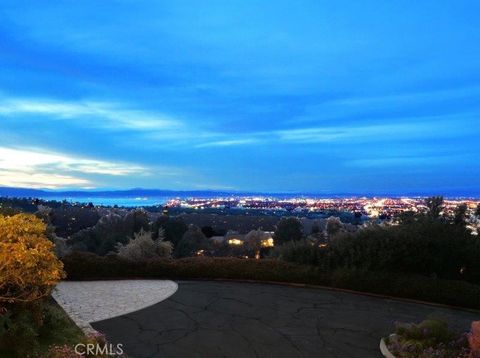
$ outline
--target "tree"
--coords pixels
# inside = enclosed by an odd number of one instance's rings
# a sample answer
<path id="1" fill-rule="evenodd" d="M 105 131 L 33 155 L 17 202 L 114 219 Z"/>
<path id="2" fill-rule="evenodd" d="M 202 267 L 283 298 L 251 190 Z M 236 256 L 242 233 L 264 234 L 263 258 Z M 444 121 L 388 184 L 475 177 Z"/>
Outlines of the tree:
<path id="1" fill-rule="evenodd" d="M 162 257 L 167 258 L 171 257 L 173 246 L 170 242 L 164 241 L 164 235 L 161 231 L 157 239 L 153 241 L 151 232 L 147 232 L 142 229 L 139 232 L 134 234 L 134 239 L 132 239 L 125 245 L 118 243 L 117 248 L 118 253 L 117 255 L 131 261 L 141 261 L 154 258 Z"/>
<path id="2" fill-rule="evenodd" d="M 467 211 L 467 205 L 464 203 L 459 205 L 455 208 L 454 217 L 454 224 L 457 225 L 464 226 L 466 225 Z"/>
<path id="3" fill-rule="evenodd" d="M 274 235 L 274 240 L 276 244 L 282 244 L 289 241 L 295 240 L 299 240 L 303 238 L 303 228 L 301 222 L 297 218 L 291 217 L 286 218 L 282 218 L 277 224 L 276 229 Z"/>
<path id="4" fill-rule="evenodd" d="M 39 205 L 38 210 L 39 214 L 46 218 L 55 228 L 55 233 L 61 237 L 68 237 L 79 231 L 95 225 L 100 218 L 100 216 L 96 208 L 92 208 L 81 205 L 69 205 L 63 206 L 53 209 L 43 205 Z"/>
<path id="5" fill-rule="evenodd" d="M 326 231 L 329 239 L 341 232 L 344 228 L 344 226 L 341 221 L 338 217 L 330 216 L 327 220 L 326 227 Z"/>
<path id="6" fill-rule="evenodd" d="M 175 247 L 179 242 L 180 242 L 188 228 L 184 221 L 180 218 L 172 218 L 165 215 L 161 215 L 152 225 L 153 238 L 156 239 L 156 234 L 160 228 L 163 228 L 165 233 L 165 240 L 172 242 Z"/>
<path id="7" fill-rule="evenodd" d="M 69 241 L 72 243 L 73 250 L 94 252 L 100 255 L 104 255 L 115 250 L 118 243 L 125 244 L 133 237 L 135 232 L 138 232 L 143 229 L 148 228 L 148 223 L 145 215 L 142 211 L 134 210 L 123 217 L 115 213 L 110 213 L 102 217 L 94 227 L 82 230 L 74 234 Z"/>
<path id="8" fill-rule="evenodd" d="M 439 218 L 442 212 L 443 208 L 444 201 L 443 196 L 433 196 L 425 199 L 425 206 L 426 204 L 428 210 L 427 212 L 427 216 L 434 220 L 440 219 Z"/>
<path id="9" fill-rule="evenodd" d="M 313 222 L 315 223 L 312 226 L 311 231 L 311 235 L 317 235 L 321 233 L 321 230 L 319 224 L 317 222 Z"/>
<path id="10" fill-rule="evenodd" d="M 12 216 L 0 216 L 0 303 L 30 302 L 48 296 L 57 282 L 64 277 L 63 264 L 55 256 L 53 243 L 45 236 L 46 226 L 39 218 L 29 214 L 19 214 Z"/>
<path id="11" fill-rule="evenodd" d="M 150 220 L 147 212 L 143 209 L 135 209 L 130 211 L 125 215 L 124 220 L 124 224 L 127 230 L 133 233 L 140 232 L 140 230 L 148 231 L 150 228 Z"/>
<path id="12" fill-rule="evenodd" d="M 245 241 L 247 245 L 247 247 L 255 253 L 255 258 L 260 258 L 260 251 L 263 246 L 263 242 L 269 238 L 269 235 L 267 234 L 263 231 L 259 229 L 257 230 L 251 230 L 245 237 Z"/>
<path id="13" fill-rule="evenodd" d="M 204 234 L 207 238 L 211 238 L 212 237 L 216 234 L 215 233 L 214 229 L 210 226 L 203 226 L 201 229 Z"/>
<path id="14" fill-rule="evenodd" d="M 479 217 L 480 217 L 480 202 L 477 206 L 475 213 L 476 216 Z"/>
<path id="15" fill-rule="evenodd" d="M 417 214 L 413 211 L 412 210 L 408 210 L 408 211 L 401 212 L 396 218 L 397 223 L 404 225 L 413 224 L 416 220 L 418 218 Z"/>
<path id="16" fill-rule="evenodd" d="M 194 225 L 190 225 L 188 229 L 183 236 L 183 237 L 175 248 L 174 252 L 176 257 L 187 257 L 197 255 L 199 251 L 207 249 L 208 242 L 205 236 L 202 232 L 198 227 Z"/>

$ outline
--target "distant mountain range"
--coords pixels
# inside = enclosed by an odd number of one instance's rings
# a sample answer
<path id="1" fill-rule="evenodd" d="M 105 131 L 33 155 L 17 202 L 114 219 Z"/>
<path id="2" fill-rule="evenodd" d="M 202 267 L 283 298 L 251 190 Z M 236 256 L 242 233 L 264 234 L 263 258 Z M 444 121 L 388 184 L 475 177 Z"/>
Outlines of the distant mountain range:
<path id="1" fill-rule="evenodd" d="M 6 197 L 31 198 L 83 198 L 87 197 L 98 198 L 121 198 L 152 197 L 178 197 L 182 198 L 189 197 L 216 197 L 239 196 L 267 196 L 279 198 L 306 197 L 329 198 L 356 197 L 363 196 L 369 197 L 378 196 L 396 197 L 401 196 L 419 197 L 433 195 L 443 195 L 447 197 L 461 197 L 476 198 L 480 197 L 480 193 L 468 193 L 465 191 L 436 192 L 420 193 L 410 192 L 390 194 L 386 193 L 343 193 L 339 194 L 298 192 L 294 193 L 280 192 L 276 193 L 254 192 L 203 190 L 172 190 L 150 189 L 137 188 L 124 190 L 69 190 L 63 191 L 7 187 L 0 187 L 0 196 Z"/>

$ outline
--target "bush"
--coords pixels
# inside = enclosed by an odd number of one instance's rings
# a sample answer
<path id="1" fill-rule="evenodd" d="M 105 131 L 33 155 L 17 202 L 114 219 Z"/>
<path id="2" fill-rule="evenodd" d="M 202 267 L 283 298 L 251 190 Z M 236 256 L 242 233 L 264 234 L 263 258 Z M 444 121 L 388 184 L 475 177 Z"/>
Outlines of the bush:
<path id="1" fill-rule="evenodd" d="M 176 246 L 180 241 L 185 233 L 189 228 L 181 218 L 173 218 L 163 215 L 162 214 L 152 225 L 153 240 L 157 238 L 157 234 L 161 228 L 164 230 L 165 240 L 171 242 Z"/>
<path id="2" fill-rule="evenodd" d="M 331 286 L 335 287 L 396 297 L 400 297 L 461 307 L 480 308 L 480 286 L 460 281 L 452 280 L 436 279 L 418 275 L 354 270 L 342 269 L 338 269 L 333 272 L 331 276 Z"/>
<path id="3" fill-rule="evenodd" d="M 297 241 L 291 241 L 275 248 L 272 253 L 272 256 L 277 257 L 282 260 L 307 265 L 314 265 L 324 269 L 328 268 L 328 260 L 327 249 L 324 247 L 319 247 L 319 245 L 316 241 L 306 240 L 301 240 Z"/>
<path id="4" fill-rule="evenodd" d="M 449 358 L 453 357 L 462 358 L 475 358 L 474 352 L 470 350 L 469 346 L 464 334 L 459 335 L 449 330 L 448 326 L 445 322 L 437 320 L 425 320 L 419 324 L 407 323 L 396 323 L 395 335 L 391 336 L 386 339 L 386 343 L 391 353 L 400 358 L 408 358 L 412 357 L 425 358 L 435 357 L 442 358 Z"/>
<path id="5" fill-rule="evenodd" d="M 184 257 L 195 256 L 200 250 L 204 250 L 204 251 L 208 249 L 209 243 L 202 231 L 198 227 L 194 225 L 190 225 L 188 229 L 184 234 L 182 239 L 180 240 L 175 248 L 175 257 Z"/>
<path id="6" fill-rule="evenodd" d="M 480 241 L 471 235 L 464 227 L 437 220 L 424 218 L 405 224 L 387 227 L 375 226 L 361 230 L 353 234 L 343 234 L 332 241 L 329 250 L 329 256 L 332 269 L 341 268 L 346 268 L 350 270 L 361 270 L 398 273 L 421 274 L 426 276 L 460 280 L 466 280 L 480 284 Z"/>
<path id="7" fill-rule="evenodd" d="M 327 286 L 386 295 L 440 303 L 473 308 L 480 308 L 480 287 L 466 282 L 437 279 L 416 275 L 385 273 L 366 271 L 359 271 L 344 269 L 336 270 L 330 273 L 313 266 L 301 265 L 270 259 L 258 260 L 250 259 L 201 257 L 193 257 L 173 260 L 159 259 L 140 262 L 132 262 L 116 257 L 100 257 L 96 255 L 85 253 L 74 253 L 63 258 L 68 279 L 79 280 L 126 278 L 185 279 L 232 279 L 266 281 L 286 282 Z"/>
<path id="8" fill-rule="evenodd" d="M 38 218 L 30 214 L 18 214 L 13 216 L 0 216 L 0 303 L 30 302 L 49 295 L 55 284 L 63 277 L 62 264 L 55 256 L 53 243 L 49 241 L 45 235 L 46 225 Z"/>
<path id="9" fill-rule="evenodd" d="M 34 305 L 30 304 L 17 304 L 8 306 L 8 310 L 4 315 L 0 315 L 0 357 L 25 357 L 46 356 L 42 353 L 52 344 L 74 344 L 84 340 L 83 334 L 66 315 L 61 308 L 52 301 L 49 300 L 45 302 L 38 302 Z"/>
<path id="10" fill-rule="evenodd" d="M 274 235 L 274 240 L 276 244 L 281 244 L 285 243 L 289 241 L 299 240 L 303 238 L 303 230 L 302 223 L 297 218 L 293 217 L 286 217 L 288 218 L 283 218 L 277 223 L 276 228 Z"/>
<path id="11" fill-rule="evenodd" d="M 96 208 L 82 205 L 64 205 L 53 209 L 49 209 L 48 217 L 55 229 L 55 233 L 59 236 L 64 237 L 68 237 L 81 230 L 94 226 L 100 218 L 100 216 Z"/>
<path id="12" fill-rule="evenodd" d="M 146 231 L 149 231 L 148 215 L 145 211 L 138 209 L 129 212 L 124 216 L 112 212 L 102 217 L 95 226 L 80 231 L 74 234 L 69 241 L 73 250 L 93 252 L 100 255 L 105 255 L 113 251 L 118 244 L 126 244 L 133 235 L 142 229 Z"/>
<path id="13" fill-rule="evenodd" d="M 146 232 L 142 228 L 139 233 L 134 233 L 134 239 L 131 239 L 127 245 L 118 244 L 117 249 L 118 253 L 117 255 L 128 260 L 136 261 L 140 261 L 157 257 L 164 257 L 168 258 L 171 257 L 173 246 L 170 242 L 163 241 L 163 233 L 154 241 L 150 232 Z"/>

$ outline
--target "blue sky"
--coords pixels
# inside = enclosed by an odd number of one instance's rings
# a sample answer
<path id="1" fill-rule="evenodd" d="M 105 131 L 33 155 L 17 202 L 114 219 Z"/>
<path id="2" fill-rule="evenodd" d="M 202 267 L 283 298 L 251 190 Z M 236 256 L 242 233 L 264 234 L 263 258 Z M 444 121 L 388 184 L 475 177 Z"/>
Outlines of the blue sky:
<path id="1" fill-rule="evenodd" d="M 478 192 L 480 177 L 479 155 L 480 115 L 480 5 L 479 1 L 361 1 L 99 1 L 4 1 L 0 5 L 0 185 L 43 188 L 110 188 L 217 189 L 335 193 Z"/>

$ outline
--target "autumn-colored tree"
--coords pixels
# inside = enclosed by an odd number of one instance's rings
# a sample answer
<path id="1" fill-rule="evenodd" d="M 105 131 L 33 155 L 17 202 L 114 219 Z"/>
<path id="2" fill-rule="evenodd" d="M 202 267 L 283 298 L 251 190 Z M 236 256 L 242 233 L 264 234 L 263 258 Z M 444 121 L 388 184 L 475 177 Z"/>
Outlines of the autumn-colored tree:
<path id="1" fill-rule="evenodd" d="M 54 244 L 46 238 L 46 226 L 39 218 L 29 214 L 19 214 L 12 216 L 0 216 L 0 303 L 30 302 L 49 295 L 55 285 L 64 275 L 62 262 L 54 255 Z"/>

